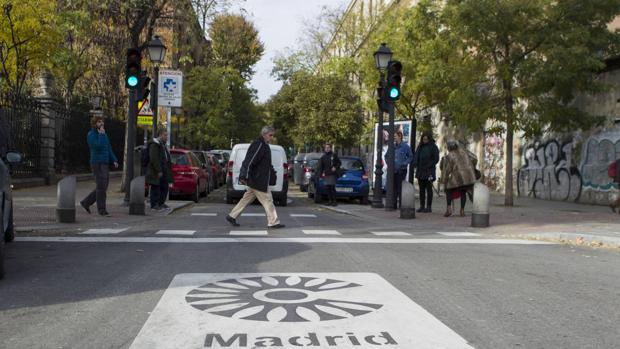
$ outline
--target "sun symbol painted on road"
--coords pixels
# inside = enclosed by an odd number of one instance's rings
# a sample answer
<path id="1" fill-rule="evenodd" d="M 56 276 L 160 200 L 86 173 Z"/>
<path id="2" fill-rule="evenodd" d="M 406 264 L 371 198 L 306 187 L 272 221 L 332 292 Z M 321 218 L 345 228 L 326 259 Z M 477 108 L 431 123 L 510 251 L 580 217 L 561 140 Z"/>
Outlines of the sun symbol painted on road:
<path id="1" fill-rule="evenodd" d="M 239 319 L 274 322 L 313 322 L 343 319 L 364 315 L 379 309 L 383 305 L 326 298 L 324 295 L 332 291 L 356 287 L 361 287 L 361 285 L 344 281 L 320 278 L 293 276 L 265 276 L 233 279 L 206 284 L 191 291 L 186 295 L 186 300 L 192 307 L 216 315 Z"/>

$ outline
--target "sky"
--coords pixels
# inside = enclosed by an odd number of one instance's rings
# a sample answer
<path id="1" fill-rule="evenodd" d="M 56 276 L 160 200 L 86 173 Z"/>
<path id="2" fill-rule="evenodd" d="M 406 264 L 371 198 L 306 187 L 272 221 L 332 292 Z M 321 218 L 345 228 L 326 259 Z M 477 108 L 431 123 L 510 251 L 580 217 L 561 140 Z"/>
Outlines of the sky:
<path id="1" fill-rule="evenodd" d="M 254 68 L 255 74 L 251 82 L 252 87 L 256 89 L 259 101 L 263 102 L 278 91 L 281 85 L 270 76 L 273 64 L 272 59 L 280 52 L 286 52 L 286 47 L 297 48 L 297 42 L 301 36 L 304 20 L 311 20 L 317 17 L 323 6 L 336 7 L 345 6 L 351 0 L 247 0 L 240 4 L 245 10 L 259 32 L 260 38 L 265 47 L 264 55 Z"/>

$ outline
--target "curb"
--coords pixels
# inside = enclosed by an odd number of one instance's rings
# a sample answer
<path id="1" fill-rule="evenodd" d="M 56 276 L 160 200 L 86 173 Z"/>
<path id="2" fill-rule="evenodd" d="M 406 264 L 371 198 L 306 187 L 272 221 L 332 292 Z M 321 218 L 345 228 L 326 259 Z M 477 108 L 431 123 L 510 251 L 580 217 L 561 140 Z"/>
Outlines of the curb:
<path id="1" fill-rule="evenodd" d="M 584 245 L 592 247 L 605 247 L 620 248 L 620 237 L 615 237 L 598 235 L 577 233 L 548 232 L 550 233 L 533 233 L 517 235 L 505 235 L 503 236 L 519 237 L 527 239 L 546 240 L 558 241 L 569 244 L 582 246 Z"/>
<path id="2" fill-rule="evenodd" d="M 350 211 L 345 210 L 337 208 L 332 206 L 322 205 L 318 205 L 318 207 L 332 211 L 337 213 L 359 217 L 358 215 Z"/>

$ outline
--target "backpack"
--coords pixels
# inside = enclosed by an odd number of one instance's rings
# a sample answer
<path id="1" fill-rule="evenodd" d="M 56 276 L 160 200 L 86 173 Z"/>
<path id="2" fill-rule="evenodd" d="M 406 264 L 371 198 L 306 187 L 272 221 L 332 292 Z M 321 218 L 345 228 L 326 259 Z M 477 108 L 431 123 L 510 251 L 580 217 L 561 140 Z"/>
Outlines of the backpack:
<path id="1" fill-rule="evenodd" d="M 141 153 L 141 167 L 144 168 L 148 167 L 149 161 L 150 163 L 149 148 L 151 144 L 149 143 L 147 146 L 142 148 Z"/>
<path id="2" fill-rule="evenodd" d="M 614 162 L 610 164 L 607 169 L 608 175 L 611 178 L 616 178 L 617 170 L 616 162 Z"/>

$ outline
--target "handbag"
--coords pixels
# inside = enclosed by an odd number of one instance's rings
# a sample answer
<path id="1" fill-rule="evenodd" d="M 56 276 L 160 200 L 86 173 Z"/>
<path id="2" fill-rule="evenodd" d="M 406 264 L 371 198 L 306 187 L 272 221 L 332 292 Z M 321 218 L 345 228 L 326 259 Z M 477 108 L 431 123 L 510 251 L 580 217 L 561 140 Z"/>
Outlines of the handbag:
<path id="1" fill-rule="evenodd" d="M 272 186 L 276 185 L 277 181 L 277 173 L 272 165 L 270 167 L 270 174 L 269 181 L 269 185 Z"/>

